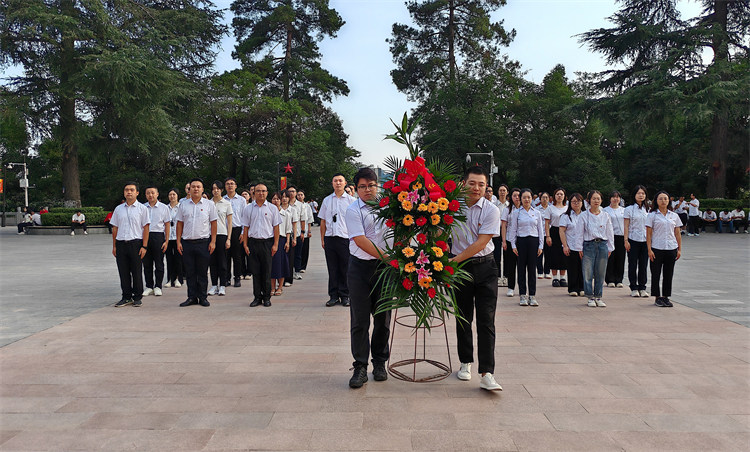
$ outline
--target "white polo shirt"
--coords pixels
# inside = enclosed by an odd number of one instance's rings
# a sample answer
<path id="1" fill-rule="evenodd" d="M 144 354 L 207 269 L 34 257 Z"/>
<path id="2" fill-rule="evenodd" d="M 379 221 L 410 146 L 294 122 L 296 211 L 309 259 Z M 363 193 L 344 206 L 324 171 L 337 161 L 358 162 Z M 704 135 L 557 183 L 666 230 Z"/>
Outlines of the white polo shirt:
<path id="1" fill-rule="evenodd" d="M 280 225 L 281 219 L 278 208 L 266 200 L 263 204 L 259 205 L 254 201 L 246 206 L 243 211 L 242 220 L 243 227 L 248 229 L 248 237 L 255 239 L 265 239 L 274 238 L 274 227 Z"/>
<path id="2" fill-rule="evenodd" d="M 285 209 L 281 208 L 279 211 L 279 216 L 280 214 L 281 221 L 279 225 L 279 231 L 280 237 L 286 238 L 286 235 L 289 234 L 291 235 L 293 233 L 292 228 L 292 216 L 289 209 Z"/>
<path id="3" fill-rule="evenodd" d="M 636 203 L 625 208 L 623 215 L 623 219 L 629 219 L 628 235 L 628 239 L 639 242 L 646 242 L 646 218 L 648 214 L 646 207 L 640 208 Z"/>
<path id="4" fill-rule="evenodd" d="M 612 223 L 614 234 L 620 236 L 624 235 L 624 208 L 618 206 L 615 210 L 610 206 L 605 207 L 603 210 L 609 214 Z"/>
<path id="5" fill-rule="evenodd" d="M 658 210 L 650 212 L 646 220 L 646 227 L 652 229 L 651 244 L 651 249 L 666 250 L 678 249 L 678 245 L 674 229 L 682 226 L 682 222 L 677 214 L 671 211 L 667 211 L 666 216 Z"/>
<path id="6" fill-rule="evenodd" d="M 538 239 L 538 248 L 543 250 L 544 242 L 544 222 L 543 218 L 544 212 L 531 208 L 527 211 L 523 206 L 513 211 L 510 215 L 508 222 L 507 237 L 515 250 L 518 237 L 534 237 Z"/>
<path id="7" fill-rule="evenodd" d="M 297 224 L 295 228 L 298 236 L 301 229 L 300 222 L 302 214 L 300 210 L 300 204 L 301 203 L 297 202 L 293 204 L 290 202 L 288 209 L 292 217 L 292 222 Z M 294 235 L 294 231 L 290 232 Z"/>
<path id="8" fill-rule="evenodd" d="M 168 240 L 176 240 L 176 226 L 177 222 L 176 217 L 179 207 L 179 203 L 173 207 L 170 205 L 166 205 L 170 213 L 170 219 L 171 223 L 170 232 Z"/>
<path id="9" fill-rule="evenodd" d="M 345 219 L 346 210 L 356 199 L 344 192 L 339 198 L 335 192 L 323 199 L 318 216 L 320 220 L 325 220 L 326 224 L 325 237 L 332 237 L 349 238 L 348 231 Z"/>
<path id="10" fill-rule="evenodd" d="M 230 198 L 225 194 L 223 198 L 227 200 L 231 203 L 232 209 L 232 227 L 242 227 L 241 216 L 243 210 L 247 203 L 244 197 L 237 193 L 236 192 L 234 197 Z"/>
<path id="11" fill-rule="evenodd" d="M 686 201 L 688 205 L 688 212 L 689 216 L 700 216 L 701 213 L 699 209 L 700 203 L 698 199 L 696 198 L 697 199 L 692 199 L 688 201 Z"/>
<path id="12" fill-rule="evenodd" d="M 717 216 L 715 211 L 712 211 L 710 212 L 707 211 L 703 213 L 703 219 L 712 221 L 717 219 Z"/>
<path id="13" fill-rule="evenodd" d="M 350 238 L 349 245 L 349 249 L 350 255 L 363 260 L 373 260 L 377 259 L 357 246 L 353 239 L 359 236 L 363 236 L 372 241 L 375 246 L 381 249 L 385 249 L 385 244 L 384 235 L 387 230 L 382 219 L 378 218 L 376 212 L 367 204 L 360 199 L 349 205 L 345 214 L 346 218 L 346 222 Z"/>
<path id="14" fill-rule="evenodd" d="M 147 201 L 144 205 L 148 211 L 150 224 L 149 229 L 149 233 L 163 233 L 165 230 L 165 224 L 170 222 L 171 218 L 169 210 L 169 207 L 159 201 L 157 201 L 153 207 Z"/>
<path id="15" fill-rule="evenodd" d="M 731 212 L 731 216 L 735 219 L 743 219 L 745 218 L 745 214 L 744 210 L 740 209 L 736 209 Z"/>
<path id="16" fill-rule="evenodd" d="M 580 219 L 581 214 L 576 214 L 575 211 L 571 211 L 570 217 L 566 213 L 559 218 L 561 228 L 566 227 L 565 232 L 566 242 L 570 251 L 579 252 L 583 250 L 582 243 L 583 245 L 583 225 Z"/>
<path id="17" fill-rule="evenodd" d="M 216 209 L 218 218 L 217 223 L 217 235 L 228 235 L 227 217 L 232 214 L 232 226 L 234 223 L 234 213 L 232 204 L 228 199 L 223 198 L 218 202 L 214 202 Z"/>
<path id="18" fill-rule="evenodd" d="M 183 222 L 182 240 L 193 240 L 210 238 L 211 234 L 211 227 L 210 223 L 219 220 L 214 202 L 201 197 L 197 204 L 190 198 L 179 204 L 176 220 Z"/>
<path id="19" fill-rule="evenodd" d="M 110 224 L 118 228 L 116 239 L 118 241 L 124 241 L 139 240 L 143 238 L 143 228 L 149 223 L 148 212 L 146 208 L 142 203 L 136 201 L 132 204 L 122 203 L 116 207 L 110 220 Z"/>
<path id="20" fill-rule="evenodd" d="M 74 214 L 72 217 L 71 222 L 85 222 L 85 216 L 82 212 L 79 216 L 79 214 Z"/>
<path id="21" fill-rule="evenodd" d="M 610 252 L 614 251 L 614 235 L 612 222 L 608 214 L 602 208 L 597 216 L 588 210 L 581 214 L 581 220 L 583 224 L 583 241 L 589 241 L 597 239 L 606 240 L 609 253 Z"/>
<path id="22" fill-rule="evenodd" d="M 461 253 L 478 240 L 479 234 L 487 234 L 494 235 L 498 229 L 498 224 L 500 221 L 500 210 L 485 198 L 481 197 L 474 205 L 469 208 L 466 214 L 466 222 L 453 228 L 452 233 L 452 252 L 455 256 Z M 491 239 L 482 251 L 481 250 L 471 257 L 482 257 L 491 254 L 494 250 L 494 245 Z M 462 210 L 466 210 L 465 204 L 462 204 Z"/>
<path id="23" fill-rule="evenodd" d="M 722 211 L 719 215 L 720 220 L 726 222 L 731 221 L 732 217 L 732 216 L 731 212 L 726 212 L 726 213 Z"/>
<path id="24" fill-rule="evenodd" d="M 549 219 L 551 227 L 560 227 L 560 218 L 567 210 L 568 207 L 566 203 L 563 207 L 558 207 L 553 204 L 550 204 L 547 209 L 548 213 L 547 219 Z"/>

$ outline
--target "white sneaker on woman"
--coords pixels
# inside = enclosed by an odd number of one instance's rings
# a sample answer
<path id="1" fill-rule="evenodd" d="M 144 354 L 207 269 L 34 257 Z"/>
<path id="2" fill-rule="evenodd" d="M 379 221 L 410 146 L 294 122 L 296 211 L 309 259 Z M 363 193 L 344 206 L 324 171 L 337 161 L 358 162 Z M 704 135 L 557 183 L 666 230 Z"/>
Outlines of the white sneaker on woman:
<path id="1" fill-rule="evenodd" d="M 514 290 L 512 289 L 508 289 L 507 294 L 506 292 L 506 296 L 511 297 L 515 296 L 514 295 Z"/>
<path id="2" fill-rule="evenodd" d="M 520 300 L 519 305 L 522 306 L 527 306 L 529 305 L 529 301 L 527 295 L 520 295 Z"/>
<path id="3" fill-rule="evenodd" d="M 457 378 L 460 380 L 467 381 L 471 380 L 471 363 L 461 363 L 459 369 L 457 373 Z"/>
<path id="4" fill-rule="evenodd" d="M 498 384 L 491 373 L 488 372 L 481 376 L 480 381 L 480 388 L 491 391 L 501 391 L 502 387 Z"/>
<path id="5" fill-rule="evenodd" d="M 640 294 L 638 290 L 632 290 L 630 296 L 636 298 L 640 297 Z"/>
<path id="6" fill-rule="evenodd" d="M 209 289 L 207 294 L 212 296 L 217 294 L 218 289 L 217 286 L 211 286 L 211 288 Z"/>
<path id="7" fill-rule="evenodd" d="M 645 290 L 640 290 L 639 293 L 641 298 L 648 298 L 649 296 L 648 292 Z"/>

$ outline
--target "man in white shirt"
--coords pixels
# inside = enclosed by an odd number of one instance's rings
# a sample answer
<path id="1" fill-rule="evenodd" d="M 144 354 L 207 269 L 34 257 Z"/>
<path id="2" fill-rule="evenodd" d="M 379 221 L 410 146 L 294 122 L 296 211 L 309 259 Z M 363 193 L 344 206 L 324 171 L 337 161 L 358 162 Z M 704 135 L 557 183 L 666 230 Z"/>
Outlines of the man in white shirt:
<path id="1" fill-rule="evenodd" d="M 111 219 L 113 247 L 112 253 L 116 260 L 122 293 L 122 298 L 114 307 L 121 307 L 131 304 L 136 307 L 140 307 L 142 303 L 143 282 L 142 261 L 147 249 L 149 233 L 149 223 L 148 212 L 145 206 L 137 201 L 138 187 L 135 182 L 127 182 L 124 187 L 124 194 L 125 202 L 117 206 L 114 211 Z"/>
<path id="2" fill-rule="evenodd" d="M 718 232 L 727 232 L 727 228 L 731 234 L 735 232 L 734 226 L 732 220 L 732 215 L 728 209 L 724 209 L 723 211 L 719 213 L 719 217 Z"/>
<path id="3" fill-rule="evenodd" d="M 227 256 L 227 280 L 231 282 L 232 268 L 234 275 L 234 287 L 241 287 L 241 279 L 245 271 L 243 267 L 243 257 L 244 247 L 242 241 L 242 211 L 247 203 L 244 197 L 236 192 L 238 185 L 235 177 L 229 177 L 224 182 L 226 193 L 223 197 L 231 203 L 233 213 L 232 218 L 232 228 L 230 238 L 230 247 Z"/>
<path id="4" fill-rule="evenodd" d="M 292 216 L 293 227 L 292 228 L 290 249 L 289 270 L 283 286 L 292 286 L 295 279 L 301 279 L 301 275 L 299 274 L 298 255 L 301 263 L 301 252 L 304 235 L 302 226 L 305 213 L 302 207 L 301 203 L 297 202 L 297 191 L 295 185 L 291 185 L 286 189 L 289 196 L 289 211 Z"/>
<path id="5" fill-rule="evenodd" d="M 700 208 L 699 210 L 700 202 L 692 192 L 690 195 L 691 200 L 687 202 L 688 212 L 688 236 L 699 236 L 700 229 L 701 215 Z"/>
<path id="6" fill-rule="evenodd" d="M 71 236 L 75 236 L 75 228 L 82 228 L 84 235 L 87 235 L 87 227 L 85 215 L 83 214 L 81 210 L 76 210 L 76 213 L 72 216 L 71 223 Z"/>
<path id="7" fill-rule="evenodd" d="M 249 307 L 256 307 L 262 303 L 265 307 L 271 307 L 271 273 L 272 259 L 278 249 L 279 235 L 279 226 L 282 220 L 277 207 L 267 201 L 268 190 L 266 184 L 255 184 L 254 189 L 254 201 L 244 207 L 242 220 L 243 228 L 243 237 L 245 253 L 249 255 L 249 267 L 252 274 L 254 298 Z"/>
<path id="8" fill-rule="evenodd" d="M 158 200 L 159 193 L 157 188 L 153 186 L 149 186 L 145 190 L 147 202 L 144 204 L 148 211 L 150 224 L 149 229 L 149 239 L 147 247 L 147 251 L 143 259 L 143 263 L 146 289 L 144 289 L 143 296 L 153 295 L 158 296 L 162 296 L 162 284 L 164 277 L 164 254 L 166 251 L 168 243 L 167 238 L 169 236 L 171 217 L 169 208 Z"/>
<path id="9" fill-rule="evenodd" d="M 177 250 L 182 255 L 185 275 L 187 282 L 187 292 L 188 298 L 179 306 L 184 307 L 196 304 L 207 307 L 211 304 L 207 301 L 208 283 L 208 278 L 207 274 L 211 255 L 215 249 L 216 241 L 218 216 L 214 202 L 203 197 L 204 187 L 203 179 L 195 178 L 190 181 L 190 197 L 186 200 L 179 204 L 176 216 Z"/>
<path id="10" fill-rule="evenodd" d="M 467 261 L 463 268 L 472 275 L 472 279 L 461 284 L 456 290 L 456 296 L 459 312 L 463 320 L 456 319 L 457 348 L 461 365 L 457 375 L 460 380 L 467 381 L 471 379 L 471 365 L 474 360 L 473 354 L 474 350 L 472 332 L 473 315 L 476 311 L 477 346 L 480 378 L 480 388 L 488 390 L 503 390 L 494 378 L 495 356 L 495 316 L 498 288 L 497 284 L 498 272 L 493 255 L 494 246 L 491 239 L 499 230 L 500 214 L 499 209 L 484 197 L 488 177 L 481 167 L 475 166 L 469 168 L 464 177 L 464 184 L 467 190 L 466 205 L 466 224 L 454 228 L 452 236 L 452 253 L 456 255 L 450 260 L 458 263 Z"/>
<path id="11" fill-rule="evenodd" d="M 715 226 L 715 234 L 720 232 L 718 225 L 718 218 L 715 212 L 709 207 L 705 211 L 702 216 L 703 224 L 702 229 L 705 233 L 707 226 Z"/>
<path id="12" fill-rule="evenodd" d="M 42 226 L 42 222 L 40 213 L 38 212 L 31 211 L 33 212 L 31 216 L 32 221 L 32 225 L 37 226 Z"/>
<path id="13" fill-rule="evenodd" d="M 349 237 L 345 217 L 346 209 L 356 199 L 345 192 L 346 182 L 345 177 L 340 172 L 332 177 L 332 185 L 335 191 L 323 200 L 319 212 L 321 241 L 325 254 L 328 272 L 328 291 L 329 299 L 326 303 L 327 308 L 340 303 L 347 308 L 350 304 L 347 280 L 349 254 Z"/>
<path id="14" fill-rule="evenodd" d="M 735 232 L 735 233 L 739 233 L 740 227 L 744 227 L 744 233 L 748 234 L 748 224 L 745 213 L 741 206 L 739 206 L 731 212 L 732 220 Z"/>
<path id="15" fill-rule="evenodd" d="M 297 190 L 297 199 L 300 204 L 305 210 L 305 221 L 303 234 L 305 237 L 302 248 L 301 264 L 299 272 L 301 273 L 305 273 L 309 258 L 310 243 L 311 231 L 314 220 L 312 207 L 309 203 L 305 203 L 305 195 L 303 190 Z"/>

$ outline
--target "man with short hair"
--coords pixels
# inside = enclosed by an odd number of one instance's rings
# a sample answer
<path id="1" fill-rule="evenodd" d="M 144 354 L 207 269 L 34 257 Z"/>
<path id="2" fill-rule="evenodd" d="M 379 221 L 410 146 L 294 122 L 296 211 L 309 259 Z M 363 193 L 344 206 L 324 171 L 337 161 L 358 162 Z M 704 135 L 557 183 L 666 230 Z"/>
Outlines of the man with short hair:
<path id="1" fill-rule="evenodd" d="M 211 306 L 207 299 L 208 283 L 207 273 L 210 261 L 210 256 L 215 248 L 216 240 L 218 215 L 213 201 L 206 199 L 202 196 L 204 191 L 204 184 L 201 178 L 193 178 L 190 183 L 190 198 L 179 204 L 175 219 L 177 223 L 177 250 L 182 255 L 186 281 L 188 298 L 179 306 L 184 307 L 196 304 L 206 307 Z"/>
<path id="2" fill-rule="evenodd" d="M 243 255 L 244 247 L 242 243 L 242 211 L 247 204 L 245 198 L 236 192 L 238 185 L 235 177 L 228 177 L 224 183 L 226 191 L 224 198 L 230 202 L 233 211 L 232 220 L 232 227 L 231 231 L 229 252 L 227 254 L 227 280 L 231 282 L 232 267 L 234 275 L 234 287 L 241 287 L 240 279 L 242 278 L 244 272 L 243 263 Z"/>
<path id="3" fill-rule="evenodd" d="M 305 239 L 302 246 L 301 260 L 299 273 L 305 273 L 309 258 L 310 242 L 311 232 L 314 219 L 312 208 L 310 204 L 305 202 L 305 196 L 304 191 L 298 189 L 297 195 L 297 199 L 305 211 L 305 223 L 303 233 Z"/>
<path id="4" fill-rule="evenodd" d="M 244 248 L 249 257 L 249 265 L 253 280 L 253 300 L 249 307 L 256 307 L 262 303 L 265 307 L 271 307 L 271 274 L 272 258 L 278 250 L 279 234 L 279 226 L 282 220 L 277 207 L 267 201 L 268 190 L 266 184 L 255 184 L 254 189 L 255 199 L 244 208 L 242 217 Z"/>
<path id="5" fill-rule="evenodd" d="M 350 303 L 349 298 L 349 292 L 346 278 L 349 258 L 349 239 L 345 216 L 346 210 L 351 203 L 355 201 L 354 197 L 345 192 L 346 180 L 343 174 L 337 172 L 332 179 L 332 184 L 334 192 L 323 200 L 319 211 L 321 242 L 325 255 L 328 272 L 328 290 L 329 300 L 325 303 L 328 308 L 340 303 L 348 307 Z"/>
<path id="6" fill-rule="evenodd" d="M 744 233 L 748 234 L 748 222 L 744 211 L 740 205 L 736 209 L 731 212 L 733 226 L 734 226 L 735 233 L 739 233 L 739 229 L 744 226 Z"/>
<path id="7" fill-rule="evenodd" d="M 178 200 L 178 203 L 183 203 L 181 202 L 185 201 L 190 198 L 190 188 L 191 184 L 189 181 L 184 188 L 185 194 L 186 195 L 182 198 Z"/>
<path id="8" fill-rule="evenodd" d="M 495 316 L 497 301 L 497 286 L 498 272 L 493 255 L 494 246 L 491 239 L 499 228 L 500 210 L 484 197 L 488 177 L 481 167 L 475 166 L 466 171 L 463 182 L 467 190 L 466 201 L 466 222 L 462 225 L 455 227 L 452 234 L 452 261 L 459 263 L 466 261 L 463 268 L 471 274 L 472 278 L 460 284 L 456 289 L 456 299 L 461 320 L 456 316 L 457 347 L 461 365 L 457 375 L 458 379 L 466 381 L 471 380 L 471 365 L 474 361 L 473 352 L 472 322 L 476 311 L 477 343 L 480 379 L 480 388 L 487 390 L 503 390 L 494 378 L 495 356 Z"/>
<path id="9" fill-rule="evenodd" d="M 134 182 L 127 182 L 123 187 L 125 202 L 116 207 L 111 219 L 113 247 L 112 254 L 116 259 L 122 294 L 121 300 L 116 303 L 114 307 L 121 307 L 131 304 L 136 307 L 140 307 L 142 303 L 143 281 L 142 260 L 146 253 L 149 235 L 149 223 L 148 212 L 145 206 L 137 201 L 138 191 L 138 185 Z"/>
<path id="10" fill-rule="evenodd" d="M 692 192 L 690 195 L 691 200 L 687 202 L 688 214 L 688 236 L 699 236 L 700 231 L 701 213 L 699 208 L 700 202 Z"/>
<path id="11" fill-rule="evenodd" d="M 164 279 L 164 254 L 167 248 L 168 242 L 166 238 L 169 236 L 171 217 L 169 208 L 158 200 L 159 192 L 155 186 L 150 186 L 145 189 L 147 201 L 144 205 L 147 209 L 149 217 L 149 237 L 146 254 L 143 259 L 143 263 L 146 289 L 144 289 L 143 296 L 153 295 L 158 296 L 162 296 L 162 283 Z"/>
<path id="12" fill-rule="evenodd" d="M 71 236 L 75 236 L 75 228 L 82 228 L 84 235 L 88 235 L 87 230 L 86 218 L 80 209 L 72 216 L 71 223 Z"/>
<path id="13" fill-rule="evenodd" d="M 705 211 L 702 216 L 703 224 L 702 229 L 704 233 L 707 226 L 711 225 L 715 227 L 715 233 L 719 233 L 720 229 L 718 225 L 718 218 L 715 212 L 709 207 Z"/>
<path id="14" fill-rule="evenodd" d="M 718 232 L 727 232 L 727 228 L 730 233 L 735 233 L 734 225 L 732 221 L 732 216 L 728 208 L 725 208 L 719 215 Z"/>

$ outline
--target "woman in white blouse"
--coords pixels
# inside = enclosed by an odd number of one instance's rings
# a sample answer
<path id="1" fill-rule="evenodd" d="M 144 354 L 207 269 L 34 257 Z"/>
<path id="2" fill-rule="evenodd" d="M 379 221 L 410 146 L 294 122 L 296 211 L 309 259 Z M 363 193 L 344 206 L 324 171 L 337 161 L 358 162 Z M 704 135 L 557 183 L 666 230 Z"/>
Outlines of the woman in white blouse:
<path id="1" fill-rule="evenodd" d="M 646 292 L 648 252 L 646 245 L 646 218 L 648 214 L 647 201 L 647 188 L 638 184 L 633 191 L 633 204 L 625 208 L 623 217 L 624 223 L 624 246 L 628 256 L 628 270 L 629 286 L 631 290 L 631 297 L 646 297 L 650 295 Z"/>
<path id="2" fill-rule="evenodd" d="M 165 254 L 166 258 L 168 279 L 167 283 L 167 287 L 171 286 L 177 288 L 181 287 L 183 280 L 182 258 L 181 254 L 177 251 L 176 228 L 176 222 L 175 218 L 177 213 L 179 202 L 179 192 L 174 188 L 169 190 L 168 195 L 169 202 L 168 207 L 170 211 L 170 234 L 168 238 L 168 246 Z"/>
<path id="3" fill-rule="evenodd" d="M 281 222 L 279 226 L 279 234 L 278 251 L 274 254 L 272 259 L 271 280 L 271 288 L 272 294 L 277 296 L 283 294 L 283 285 L 289 266 L 289 262 L 288 257 L 290 249 L 290 236 L 292 232 L 292 214 L 288 211 L 289 201 L 289 197 L 285 189 L 274 194 L 271 200 L 272 204 L 278 208 L 281 218 Z"/>
<path id="4" fill-rule="evenodd" d="M 654 205 L 646 220 L 646 242 L 648 250 L 648 255 L 651 262 L 651 292 L 655 299 L 655 305 L 661 307 L 673 307 L 672 302 L 668 299 L 671 295 L 674 266 L 681 254 L 681 238 L 680 229 L 682 223 L 678 215 L 669 210 L 669 194 L 665 191 L 659 191 L 654 198 Z M 663 271 L 663 282 L 660 290 L 659 282 Z"/>
<path id="5" fill-rule="evenodd" d="M 513 298 L 516 282 L 516 274 L 517 256 L 513 253 L 511 243 L 510 245 L 508 234 L 508 219 L 513 210 L 519 209 L 521 205 L 519 188 L 513 188 L 510 192 L 510 197 L 511 201 L 508 209 L 501 212 L 501 232 L 503 243 L 503 266 L 504 274 L 507 279 L 507 285 L 508 289 L 506 295 Z"/>
<path id="6" fill-rule="evenodd" d="M 563 252 L 566 257 L 566 265 L 568 276 L 568 292 L 570 296 L 585 296 L 584 288 L 581 257 L 583 241 L 583 225 L 580 219 L 583 206 L 583 197 L 578 193 L 573 193 L 570 198 L 569 202 L 569 206 L 565 214 L 560 217 L 560 224 L 559 229 Z"/>
<path id="7" fill-rule="evenodd" d="M 591 190 L 588 195 L 589 209 L 583 212 L 580 219 L 583 224 L 583 233 L 581 238 L 583 242 L 581 255 L 585 294 L 588 298 L 588 307 L 607 307 L 602 298 L 607 261 L 614 248 L 614 236 L 612 222 L 608 214 L 601 209 L 602 195 L 598 190 Z"/>
<path id="8" fill-rule="evenodd" d="M 506 287 L 508 284 L 507 278 L 503 277 L 504 273 L 502 265 L 503 247 L 502 230 L 502 220 L 500 221 L 496 237 L 491 238 L 494 246 L 493 255 L 498 271 L 498 286 Z M 507 198 L 509 191 L 509 187 L 505 184 L 501 184 L 497 190 L 497 201 L 496 205 L 500 211 L 501 220 L 505 211 L 507 211 L 509 204 Z"/>
<path id="9" fill-rule="evenodd" d="M 610 217 L 613 226 L 614 236 L 614 244 L 615 248 L 608 260 L 605 278 L 605 282 L 608 287 L 614 287 L 623 288 L 624 267 L 626 254 L 624 243 L 624 207 L 619 206 L 622 198 L 620 192 L 615 190 L 610 194 L 610 205 L 603 209 Z"/>
<path id="10" fill-rule="evenodd" d="M 553 193 L 553 198 L 548 210 L 548 215 L 545 228 L 546 230 L 546 243 L 549 247 L 549 255 L 545 258 L 549 260 L 549 267 L 551 270 L 551 275 L 545 275 L 546 278 L 553 278 L 552 287 L 567 287 L 566 274 L 566 264 L 562 249 L 562 244 L 559 232 L 559 223 L 561 216 L 568 210 L 566 191 L 562 188 L 557 188 Z"/>
<path id="11" fill-rule="evenodd" d="M 224 186 L 220 180 L 215 180 L 212 185 L 212 200 L 215 205 L 218 217 L 217 226 L 216 247 L 210 258 L 210 272 L 212 285 L 208 292 L 208 295 L 218 295 L 222 296 L 226 295 L 226 286 L 228 285 L 227 262 L 227 251 L 231 245 L 231 236 L 228 231 L 231 231 L 232 223 L 233 210 L 230 202 L 222 197 L 222 193 Z"/>
<path id="12" fill-rule="evenodd" d="M 532 207 L 532 193 L 530 189 L 522 189 L 521 194 L 521 208 L 513 210 L 508 221 L 508 236 L 513 252 L 518 258 L 518 281 L 521 306 L 539 306 L 535 297 L 536 287 L 536 279 L 534 275 L 534 270 L 536 262 L 536 257 L 542 254 L 544 233 L 542 213 Z M 528 296 L 526 295 L 528 282 Z"/>
<path id="13" fill-rule="evenodd" d="M 537 273 L 537 279 L 543 279 L 545 276 L 551 279 L 549 258 L 550 252 L 550 245 L 545 243 L 542 255 L 538 256 L 536 261 Z M 550 217 L 548 210 L 550 206 L 549 201 L 550 198 L 548 192 L 542 192 L 539 196 L 540 204 L 536 208 L 542 215 L 542 220 L 546 226 L 546 224 Z"/>

